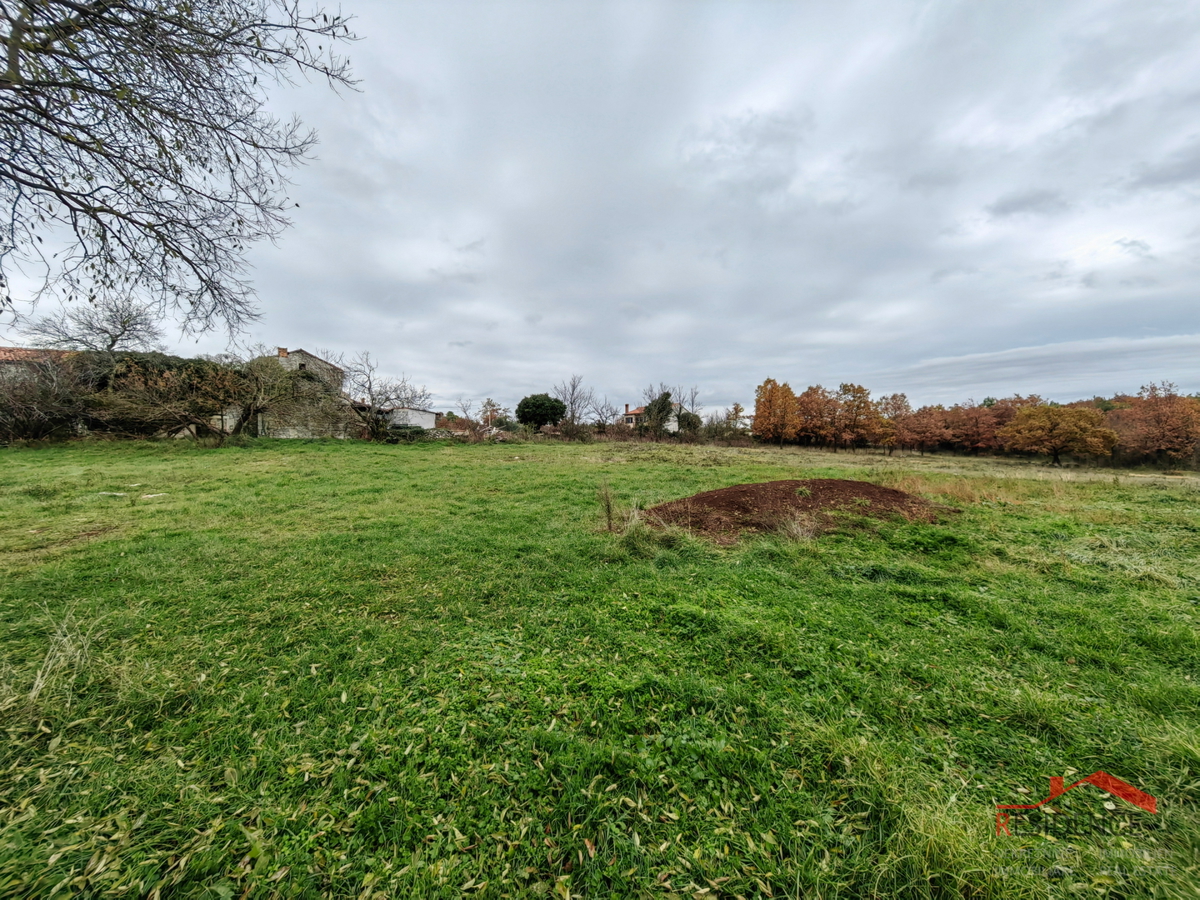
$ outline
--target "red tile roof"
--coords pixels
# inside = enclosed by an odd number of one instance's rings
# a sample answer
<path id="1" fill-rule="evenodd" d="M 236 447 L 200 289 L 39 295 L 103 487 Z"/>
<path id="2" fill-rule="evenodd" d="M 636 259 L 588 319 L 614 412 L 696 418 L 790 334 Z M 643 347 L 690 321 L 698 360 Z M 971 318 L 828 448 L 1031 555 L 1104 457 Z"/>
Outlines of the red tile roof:
<path id="1" fill-rule="evenodd" d="M 0 362 L 18 362 L 37 361 L 49 358 L 61 358 L 67 355 L 68 351 L 36 348 L 0 347 Z"/>

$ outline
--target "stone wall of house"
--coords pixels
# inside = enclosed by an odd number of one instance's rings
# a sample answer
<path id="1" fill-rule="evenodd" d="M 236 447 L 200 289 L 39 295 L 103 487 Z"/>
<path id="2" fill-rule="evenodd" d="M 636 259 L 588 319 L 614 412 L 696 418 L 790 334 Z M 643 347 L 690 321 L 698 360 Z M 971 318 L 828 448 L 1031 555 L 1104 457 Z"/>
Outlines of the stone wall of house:
<path id="1" fill-rule="evenodd" d="M 348 417 L 337 420 L 299 421 L 295 418 L 281 419 L 267 413 L 259 417 L 257 430 L 258 436 L 285 439 L 318 439 L 323 438 L 346 439 L 361 437 L 362 426 L 357 417 Z"/>
<path id="2" fill-rule="evenodd" d="M 291 371 L 303 370 L 312 372 L 340 389 L 343 381 L 344 374 L 340 368 L 302 349 L 290 350 L 282 347 L 278 349 L 277 359 L 280 365 Z"/>

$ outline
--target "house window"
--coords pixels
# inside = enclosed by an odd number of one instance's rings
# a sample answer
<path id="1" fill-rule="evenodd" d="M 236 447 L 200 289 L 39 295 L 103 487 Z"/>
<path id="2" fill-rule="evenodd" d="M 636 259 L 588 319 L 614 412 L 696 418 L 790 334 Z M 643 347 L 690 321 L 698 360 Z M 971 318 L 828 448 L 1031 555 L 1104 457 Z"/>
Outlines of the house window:
<path id="1" fill-rule="evenodd" d="M 306 370 L 307 368 L 307 364 L 305 363 L 300 363 L 298 368 L 300 369 L 298 370 Z"/>

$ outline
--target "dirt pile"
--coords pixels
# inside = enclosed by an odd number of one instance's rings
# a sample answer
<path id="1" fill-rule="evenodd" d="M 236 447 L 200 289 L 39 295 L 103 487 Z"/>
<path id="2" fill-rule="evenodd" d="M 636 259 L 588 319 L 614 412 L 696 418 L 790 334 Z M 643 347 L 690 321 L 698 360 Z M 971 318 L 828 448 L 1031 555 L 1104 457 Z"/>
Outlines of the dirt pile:
<path id="1" fill-rule="evenodd" d="M 910 520 L 933 521 L 938 509 L 928 502 L 911 494 L 866 482 L 836 479 L 811 479 L 807 480 L 786 480 L 733 486 L 658 505 L 646 511 L 646 518 L 652 524 L 679 526 L 723 544 L 733 543 L 741 532 L 772 532 L 800 525 L 816 532 L 830 526 L 837 511 L 882 519 L 898 515 Z"/>

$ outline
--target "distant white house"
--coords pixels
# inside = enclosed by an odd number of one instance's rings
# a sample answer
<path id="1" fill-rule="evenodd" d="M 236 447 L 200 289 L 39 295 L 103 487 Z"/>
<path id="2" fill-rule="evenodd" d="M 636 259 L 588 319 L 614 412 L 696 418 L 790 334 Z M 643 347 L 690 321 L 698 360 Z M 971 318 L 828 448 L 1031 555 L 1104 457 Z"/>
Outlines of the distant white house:
<path id="1" fill-rule="evenodd" d="M 629 404 L 625 404 L 625 412 L 618 416 L 619 423 L 634 427 L 644 424 L 645 418 L 645 405 L 631 410 Z M 681 403 L 672 403 L 672 414 L 663 425 L 664 430 L 673 433 L 679 430 L 678 415 L 681 410 Z"/>
<path id="2" fill-rule="evenodd" d="M 435 428 L 437 414 L 433 411 L 407 407 L 398 407 L 386 411 L 390 426 L 400 426 L 419 427 L 424 429 L 431 430 Z"/>

